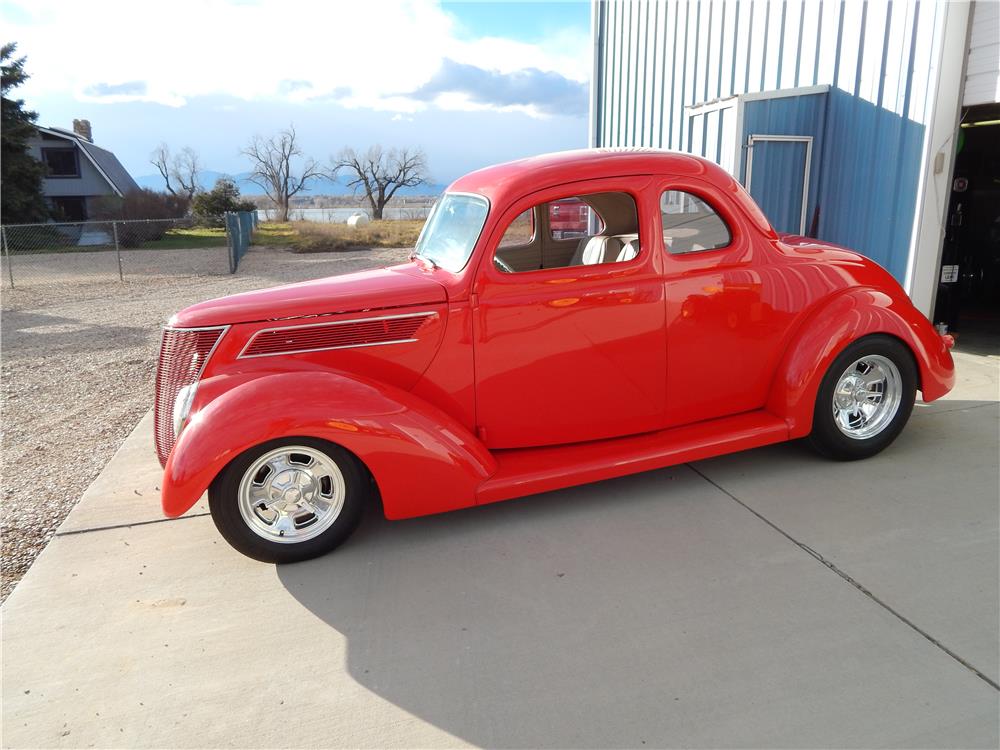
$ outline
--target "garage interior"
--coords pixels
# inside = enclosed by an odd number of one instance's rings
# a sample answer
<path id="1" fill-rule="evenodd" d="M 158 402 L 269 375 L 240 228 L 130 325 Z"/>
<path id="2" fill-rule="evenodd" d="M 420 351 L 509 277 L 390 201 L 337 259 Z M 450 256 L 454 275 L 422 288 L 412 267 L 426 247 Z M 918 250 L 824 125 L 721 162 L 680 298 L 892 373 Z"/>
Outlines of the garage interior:
<path id="1" fill-rule="evenodd" d="M 964 107 L 956 137 L 955 167 L 947 218 L 933 323 L 946 325 L 965 349 L 995 345 L 1000 329 L 1000 103 Z"/>

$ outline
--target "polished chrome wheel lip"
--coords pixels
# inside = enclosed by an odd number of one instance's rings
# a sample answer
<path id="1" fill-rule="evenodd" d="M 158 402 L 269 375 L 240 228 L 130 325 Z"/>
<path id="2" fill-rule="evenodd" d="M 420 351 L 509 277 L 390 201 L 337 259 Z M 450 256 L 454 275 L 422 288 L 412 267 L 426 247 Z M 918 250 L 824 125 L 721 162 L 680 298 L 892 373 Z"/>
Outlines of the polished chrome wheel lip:
<path id="1" fill-rule="evenodd" d="M 330 528 L 342 512 L 346 495 L 346 486 L 343 474 L 335 461 L 323 452 L 307 446 L 289 445 L 269 451 L 254 461 L 242 476 L 238 492 L 238 506 L 242 519 L 256 535 L 268 541 L 285 544 L 300 543 L 317 537 Z"/>
<path id="2" fill-rule="evenodd" d="M 852 439 L 863 440 L 871 438 L 881 433 L 891 424 L 902 402 L 903 385 L 899 369 L 890 359 L 880 355 L 867 355 L 854 361 L 839 378 L 832 397 L 832 409 L 834 421 L 841 433 Z"/>

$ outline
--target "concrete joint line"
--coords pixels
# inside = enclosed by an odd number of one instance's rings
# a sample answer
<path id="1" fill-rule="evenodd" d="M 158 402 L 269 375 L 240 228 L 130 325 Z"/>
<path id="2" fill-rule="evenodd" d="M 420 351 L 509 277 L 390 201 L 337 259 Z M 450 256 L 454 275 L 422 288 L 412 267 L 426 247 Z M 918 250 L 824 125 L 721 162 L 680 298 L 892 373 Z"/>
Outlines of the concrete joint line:
<path id="1" fill-rule="evenodd" d="M 798 540 L 714 481 L 692 464 L 685 464 L 705 480 L 745 509 L 826 567 L 932 644 L 973 673 L 996 690 L 1000 691 L 1000 684 L 993 680 L 906 617 L 881 600 L 868 589 L 819 553 Z"/>
<path id="2" fill-rule="evenodd" d="M 186 515 L 175 518 L 166 518 L 144 521 L 111 525 L 61 532 L 57 532 L 54 536 L 59 537 L 75 535 L 95 532 L 155 524 L 186 520 L 186 519 L 202 517 L 210 515 L 210 512 L 204 512 Z"/>
<path id="3" fill-rule="evenodd" d="M 969 411 L 982 408 L 996 406 L 997 402 L 989 402 L 970 406 L 958 407 L 951 409 L 939 409 L 932 411 L 915 410 L 911 413 L 916 416 L 931 416 L 950 413 Z"/>

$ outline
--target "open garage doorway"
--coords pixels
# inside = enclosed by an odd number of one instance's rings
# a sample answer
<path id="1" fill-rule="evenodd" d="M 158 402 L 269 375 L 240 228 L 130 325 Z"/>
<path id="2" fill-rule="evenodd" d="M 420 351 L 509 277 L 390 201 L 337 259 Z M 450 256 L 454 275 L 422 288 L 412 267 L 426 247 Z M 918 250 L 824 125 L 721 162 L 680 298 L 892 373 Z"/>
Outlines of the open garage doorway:
<path id="1" fill-rule="evenodd" d="M 963 347 L 997 349 L 1000 344 L 1000 104 L 988 104 L 965 108 L 957 135 L 955 168 L 945 234 L 933 322 L 947 325 L 949 331 L 956 334 Z"/>

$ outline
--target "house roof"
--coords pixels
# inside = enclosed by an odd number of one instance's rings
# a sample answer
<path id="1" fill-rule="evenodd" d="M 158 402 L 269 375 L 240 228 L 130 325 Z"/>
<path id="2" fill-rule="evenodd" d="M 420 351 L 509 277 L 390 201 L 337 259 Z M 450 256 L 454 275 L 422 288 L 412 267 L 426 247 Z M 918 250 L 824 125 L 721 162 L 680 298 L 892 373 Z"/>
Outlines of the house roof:
<path id="1" fill-rule="evenodd" d="M 118 189 L 122 193 L 138 190 L 139 186 L 112 152 L 99 147 L 81 137 L 78 141 L 81 147 Z"/>
<path id="2" fill-rule="evenodd" d="M 99 147 L 75 133 L 61 128 L 51 127 L 36 127 L 39 132 L 48 134 L 74 142 L 116 193 L 121 196 L 130 191 L 139 189 L 139 186 L 112 152 Z"/>

